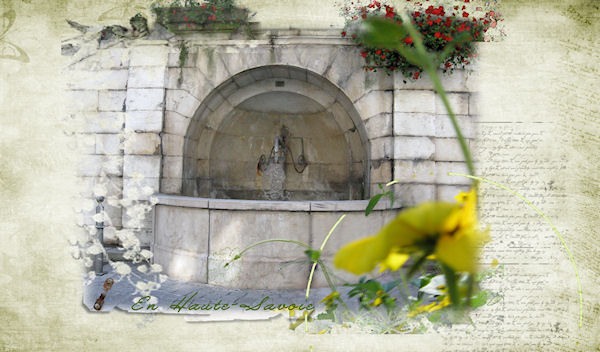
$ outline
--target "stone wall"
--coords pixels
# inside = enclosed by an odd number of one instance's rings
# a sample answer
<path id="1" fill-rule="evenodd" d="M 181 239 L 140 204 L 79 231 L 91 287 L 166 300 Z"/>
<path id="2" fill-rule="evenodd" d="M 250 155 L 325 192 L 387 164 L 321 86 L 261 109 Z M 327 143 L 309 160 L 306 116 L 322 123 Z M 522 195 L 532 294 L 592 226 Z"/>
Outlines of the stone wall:
<path id="1" fill-rule="evenodd" d="M 467 179 L 447 176 L 448 171 L 466 172 L 457 140 L 445 111 L 428 78 L 405 83 L 399 75 L 388 76 L 381 72 L 364 72 L 360 49 L 340 37 L 338 31 L 263 31 L 256 40 L 233 39 L 197 33 L 185 38 L 176 37 L 169 40 L 151 40 L 141 39 L 121 42 L 72 61 L 65 71 L 68 82 L 70 116 L 79 138 L 78 148 L 84 155 L 79 172 L 87 187 L 82 192 L 88 212 L 82 215 L 82 222 L 93 223 L 93 188 L 110 180 L 109 195 L 130 197 L 146 203 L 152 193 L 201 194 L 198 187 L 216 132 L 227 115 L 246 100 L 256 95 L 277 90 L 275 81 L 285 79 L 287 90 L 314 99 L 331 113 L 350 147 L 349 175 L 362 175 L 365 198 L 378 191 L 377 184 L 399 179 L 394 192 L 406 207 L 424 200 L 449 199 L 469 184 Z M 461 70 L 444 77 L 444 84 L 467 137 L 475 138 L 473 119 L 476 113 L 472 80 Z M 115 228 L 138 228 L 143 244 L 150 245 L 152 224 L 149 216 L 140 223 L 132 223 L 127 204 L 111 203 L 105 207 Z M 189 47 L 189 54 L 181 68 L 179 60 L 179 42 L 184 39 Z"/>

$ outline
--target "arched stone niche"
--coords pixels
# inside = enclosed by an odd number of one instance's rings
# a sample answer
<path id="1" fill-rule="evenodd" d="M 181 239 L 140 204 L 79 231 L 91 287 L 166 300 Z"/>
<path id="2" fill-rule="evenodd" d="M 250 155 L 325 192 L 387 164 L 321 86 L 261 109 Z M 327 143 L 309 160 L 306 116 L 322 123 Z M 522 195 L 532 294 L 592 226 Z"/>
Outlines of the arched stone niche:
<path id="1" fill-rule="evenodd" d="M 284 163 L 285 177 L 283 200 L 342 200 L 367 198 L 369 190 L 369 144 L 365 128 L 358 113 L 349 98 L 338 88 L 322 76 L 302 68 L 285 65 L 270 65 L 253 68 L 235 75 L 214 89 L 204 100 L 194 114 L 184 139 L 182 194 L 207 198 L 266 199 L 265 192 L 270 186 L 259 166 L 259 160 L 262 154 L 268 159 L 277 137 L 284 126 L 289 132 L 288 145 L 291 151 Z M 308 166 L 300 173 L 294 169 L 303 169 L 292 162 L 292 155 L 296 163 L 302 150 Z"/>

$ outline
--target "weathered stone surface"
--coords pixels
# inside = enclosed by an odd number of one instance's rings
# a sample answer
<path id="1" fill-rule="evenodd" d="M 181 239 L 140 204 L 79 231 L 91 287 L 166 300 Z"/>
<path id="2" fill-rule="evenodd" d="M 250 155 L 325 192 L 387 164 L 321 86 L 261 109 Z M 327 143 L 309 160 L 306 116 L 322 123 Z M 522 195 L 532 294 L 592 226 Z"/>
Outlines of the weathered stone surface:
<path id="1" fill-rule="evenodd" d="M 83 176 L 99 176 L 103 175 L 114 176 L 121 176 L 123 173 L 123 157 L 116 155 L 87 155 L 80 161 L 78 175 Z"/>
<path id="2" fill-rule="evenodd" d="M 427 73 L 423 72 L 418 80 L 414 80 L 404 77 L 401 72 L 394 72 L 394 88 L 400 90 L 434 90 L 433 82 Z M 438 75 L 442 82 L 444 89 L 448 92 L 462 92 L 467 91 L 466 82 L 466 72 L 463 70 L 456 70 L 451 74 L 444 74 L 442 70 L 438 70 Z"/>
<path id="3" fill-rule="evenodd" d="M 435 150 L 435 146 L 431 139 L 427 137 L 394 137 L 394 157 L 397 159 L 430 159 L 433 157 Z"/>
<path id="4" fill-rule="evenodd" d="M 161 156 L 130 155 L 125 155 L 124 160 L 123 173 L 124 177 L 136 177 L 136 175 L 140 175 L 147 178 L 157 178 L 160 176 Z M 155 188 L 158 190 L 158 187 Z"/>
<path id="5" fill-rule="evenodd" d="M 394 137 L 383 137 L 381 138 L 374 139 L 370 141 L 371 145 L 370 152 L 371 150 L 371 159 L 374 160 L 386 159 L 387 160 L 392 159 L 394 154 Z"/>
<path id="6" fill-rule="evenodd" d="M 393 97 L 392 92 L 384 91 L 371 91 L 364 96 L 359 99 L 355 104 L 355 108 L 359 113 L 362 119 L 365 120 L 376 115 L 384 113 L 392 113 L 393 103 Z"/>
<path id="7" fill-rule="evenodd" d="M 432 201 L 436 199 L 436 185 L 410 184 L 400 184 L 398 185 L 394 185 L 395 189 L 395 196 L 403 206 L 414 206 L 427 201 Z"/>
<path id="8" fill-rule="evenodd" d="M 451 176 L 447 174 L 451 172 L 457 173 L 469 174 L 468 169 L 465 163 L 461 162 L 436 162 L 436 183 L 440 184 L 453 185 L 467 185 L 471 184 L 471 179 L 461 176 Z"/>
<path id="9" fill-rule="evenodd" d="M 125 111 L 125 104 L 126 94 L 127 94 L 126 90 L 107 90 L 103 91 L 100 91 L 99 94 L 98 111 L 118 111 L 120 112 Z"/>
<path id="10" fill-rule="evenodd" d="M 183 179 L 181 178 L 165 178 L 163 177 L 160 182 L 160 191 L 161 193 L 172 194 L 181 194 L 182 190 Z"/>
<path id="11" fill-rule="evenodd" d="M 163 124 L 163 111 L 131 111 L 126 113 L 126 121 L 125 123 L 126 129 L 132 130 L 136 132 L 153 132 L 157 133 L 161 132 Z"/>
<path id="12" fill-rule="evenodd" d="M 125 120 L 125 114 L 118 112 L 101 112 L 97 113 L 77 114 L 77 119 L 83 120 L 83 132 L 96 133 L 118 133 L 122 131 Z"/>
<path id="13" fill-rule="evenodd" d="M 168 54 L 169 48 L 165 45 L 142 45 L 131 48 L 130 59 L 130 66 L 166 66 L 167 64 Z"/>
<path id="14" fill-rule="evenodd" d="M 70 112 L 92 112 L 98 110 L 98 90 L 67 90 L 68 103 L 66 106 L 66 110 Z"/>
<path id="15" fill-rule="evenodd" d="M 96 134 L 96 154 L 103 154 L 107 155 L 122 154 L 121 140 L 121 136 L 118 134 Z"/>
<path id="16" fill-rule="evenodd" d="M 166 110 L 176 112 L 183 116 L 190 118 L 194 115 L 200 104 L 200 101 L 187 92 L 183 90 L 174 90 L 168 89 L 166 99 Z"/>
<path id="17" fill-rule="evenodd" d="M 162 110 L 164 104 L 164 100 L 165 90 L 158 88 L 149 88 L 147 89 L 133 88 L 127 90 L 127 99 L 126 101 L 127 111 L 143 111 Z"/>
<path id="18" fill-rule="evenodd" d="M 401 183 L 435 183 L 435 162 L 428 160 L 396 160 L 394 163 L 394 179 L 399 181 Z"/>
<path id="19" fill-rule="evenodd" d="M 435 137 L 456 138 L 456 133 L 449 116 L 447 115 L 436 115 L 435 128 Z M 465 138 L 476 138 L 476 125 L 473 117 L 464 115 L 455 115 L 456 117 L 462 133 Z"/>
<path id="20" fill-rule="evenodd" d="M 454 114 L 459 115 L 467 115 L 469 112 L 469 93 L 447 93 L 447 97 Z M 447 114 L 447 111 L 440 97 L 436 96 L 435 104 L 436 114 Z"/>
<path id="21" fill-rule="evenodd" d="M 108 89 L 121 90 L 126 89 L 128 76 L 128 69 L 116 69 L 114 70 L 92 71 L 70 71 L 67 83 L 67 87 L 73 89 L 110 90 Z"/>
<path id="22" fill-rule="evenodd" d="M 157 244 L 160 246 L 173 249 L 179 249 L 200 254 L 208 254 L 209 234 L 209 209 L 202 209 L 157 205 L 155 209 L 156 213 L 156 219 L 155 230 L 157 234 Z"/>
<path id="23" fill-rule="evenodd" d="M 392 181 L 392 167 L 393 161 L 373 161 L 371 167 L 371 183 L 387 183 Z"/>
<path id="24" fill-rule="evenodd" d="M 424 90 L 396 90 L 394 93 L 394 111 L 397 112 L 424 113 L 436 113 L 435 96 L 434 91 Z"/>
<path id="25" fill-rule="evenodd" d="M 155 133 L 135 133 L 127 135 L 124 142 L 125 154 L 148 155 L 153 155 L 160 154 L 160 149 L 161 139 L 159 135 Z"/>
<path id="26" fill-rule="evenodd" d="M 381 114 L 370 118 L 366 121 L 365 125 L 367 132 L 368 138 L 371 139 L 392 135 L 392 129 L 393 119 L 391 114 Z"/>
<path id="27" fill-rule="evenodd" d="M 129 69 L 128 88 L 160 88 L 165 86 L 166 72 L 166 68 L 163 66 L 146 66 L 144 67 L 132 67 Z"/>
<path id="28" fill-rule="evenodd" d="M 191 119 L 181 115 L 179 113 L 171 111 L 167 111 L 165 114 L 165 132 L 172 134 L 181 136 L 185 136 L 188 130 L 189 124 L 190 126 Z"/>
<path id="29" fill-rule="evenodd" d="M 159 178 L 152 178 L 148 177 L 139 179 L 125 177 L 123 180 L 123 194 L 124 198 L 131 198 L 137 200 L 144 201 L 148 201 L 152 194 L 159 192 Z M 151 221 L 151 218 L 146 220 Z M 151 228 L 151 224 L 146 224 L 150 226 Z"/>
<path id="30" fill-rule="evenodd" d="M 207 254 L 195 254 L 182 250 L 176 250 L 157 246 L 154 252 L 155 254 L 154 259 L 155 263 L 162 265 L 164 273 L 173 278 L 185 281 L 191 281 L 203 283 L 207 283 Z"/>
<path id="31" fill-rule="evenodd" d="M 470 186 L 456 186 L 442 185 L 437 186 L 437 196 L 438 200 L 450 202 L 455 202 L 456 200 L 454 197 L 458 195 L 461 191 L 468 192 Z"/>
<path id="32" fill-rule="evenodd" d="M 398 136 L 435 136 L 436 128 L 436 115 L 428 113 L 414 113 L 394 112 L 394 134 Z"/>
<path id="33" fill-rule="evenodd" d="M 168 134 L 162 134 L 162 151 L 164 155 L 175 156 L 182 156 L 184 151 L 184 138 L 183 136 Z"/>
<path id="34" fill-rule="evenodd" d="M 181 179 L 183 170 L 183 157 L 179 156 L 175 157 L 169 156 L 165 156 L 163 159 L 163 169 L 162 176 L 168 178 L 177 178 Z"/>
<path id="35" fill-rule="evenodd" d="M 458 139 L 454 138 L 437 138 L 434 140 L 435 146 L 435 152 L 434 159 L 437 161 L 464 161 L 464 156 Z M 469 146 L 468 140 L 466 145 Z"/>

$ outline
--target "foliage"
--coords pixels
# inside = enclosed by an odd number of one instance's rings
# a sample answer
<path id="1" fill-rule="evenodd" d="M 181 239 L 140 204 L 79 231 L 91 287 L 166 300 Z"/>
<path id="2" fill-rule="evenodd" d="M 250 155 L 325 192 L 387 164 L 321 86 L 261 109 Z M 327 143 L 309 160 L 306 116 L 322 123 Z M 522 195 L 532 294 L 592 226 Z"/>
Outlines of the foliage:
<path id="1" fill-rule="evenodd" d="M 450 42 L 457 41 L 458 36 L 468 36 L 469 40 L 461 42 L 454 46 L 442 62 L 442 71 L 451 73 L 454 69 L 463 68 L 470 64 L 476 55 L 474 42 L 492 40 L 494 36 L 486 35 L 487 31 L 503 19 L 498 13 L 492 10 L 484 12 L 480 6 L 472 11 L 464 4 L 448 7 L 431 5 L 426 8 L 420 7 L 422 3 L 416 2 L 412 9 L 409 9 L 410 19 L 404 19 L 393 7 L 375 0 L 364 6 L 345 6 L 342 13 L 346 20 L 346 25 L 342 33 L 342 37 L 348 37 L 362 47 L 361 54 L 366 62 L 365 70 L 374 71 L 381 69 L 386 72 L 399 71 L 406 77 L 417 79 L 421 76 L 422 69 L 399 51 L 383 46 L 375 46 L 365 41 L 362 30 L 362 25 L 365 20 L 376 18 L 382 18 L 393 23 L 401 24 L 405 21 L 409 21 L 418 31 L 422 38 L 422 43 L 429 52 L 442 52 Z M 414 47 L 414 36 L 405 35 L 399 38 L 399 43 L 407 47 Z"/>
<path id="2" fill-rule="evenodd" d="M 203 2 L 199 2 L 194 0 L 177 0 L 167 4 L 162 4 L 159 2 L 155 2 L 152 7 L 157 16 L 157 22 L 172 31 L 176 31 L 179 24 L 192 28 L 202 29 L 206 28 L 221 29 L 233 29 L 244 28 L 247 32 L 249 31 L 248 10 L 236 6 L 233 0 L 207 0 Z"/>

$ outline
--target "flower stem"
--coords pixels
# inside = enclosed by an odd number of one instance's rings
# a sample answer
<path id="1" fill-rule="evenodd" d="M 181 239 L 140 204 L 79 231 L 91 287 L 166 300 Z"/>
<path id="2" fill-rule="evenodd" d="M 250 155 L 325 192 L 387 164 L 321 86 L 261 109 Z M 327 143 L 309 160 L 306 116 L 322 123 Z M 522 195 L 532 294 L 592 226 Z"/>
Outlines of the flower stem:
<path id="1" fill-rule="evenodd" d="M 440 265 L 444 273 L 446 282 L 446 286 L 448 287 L 448 291 L 450 298 L 451 303 L 456 309 L 460 308 L 460 299 L 458 289 L 457 280 L 457 276 L 454 270 L 444 264 L 440 262 Z"/>

